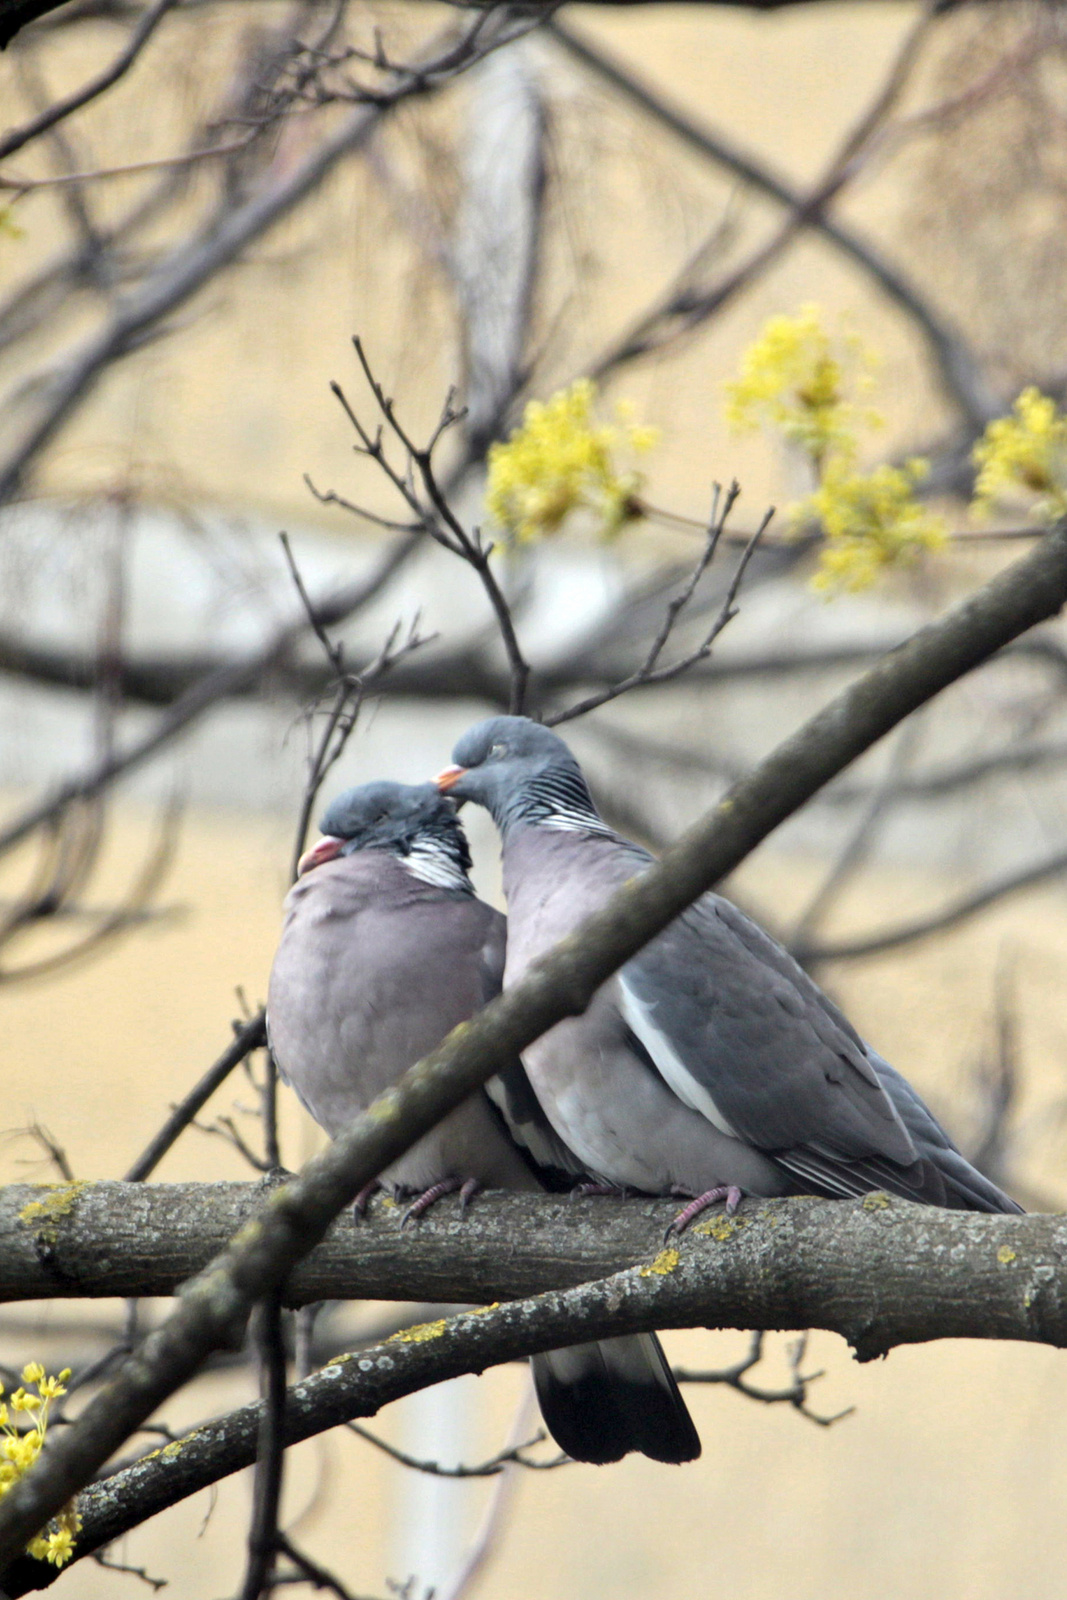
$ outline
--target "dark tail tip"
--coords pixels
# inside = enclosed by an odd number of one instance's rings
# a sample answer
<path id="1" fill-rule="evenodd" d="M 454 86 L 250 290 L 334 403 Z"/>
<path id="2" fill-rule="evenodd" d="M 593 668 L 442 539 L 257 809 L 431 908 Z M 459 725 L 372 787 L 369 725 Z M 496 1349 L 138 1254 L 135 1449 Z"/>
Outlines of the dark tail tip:
<path id="1" fill-rule="evenodd" d="M 534 1357 L 532 1363 L 538 1398 L 546 1425 L 559 1446 L 576 1461 L 600 1464 L 618 1461 L 631 1452 L 639 1452 L 654 1460 L 675 1464 L 696 1459 L 701 1453 L 700 1440 L 656 1335 L 642 1334 L 573 1346 Z"/>

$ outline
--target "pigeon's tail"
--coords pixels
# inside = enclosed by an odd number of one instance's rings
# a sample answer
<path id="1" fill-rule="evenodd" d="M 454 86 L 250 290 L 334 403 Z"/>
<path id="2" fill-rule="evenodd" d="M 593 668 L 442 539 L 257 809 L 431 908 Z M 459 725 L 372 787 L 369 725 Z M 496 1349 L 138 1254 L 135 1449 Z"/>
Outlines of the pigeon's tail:
<path id="1" fill-rule="evenodd" d="M 575 1460 L 597 1464 L 615 1462 L 633 1450 L 660 1462 L 679 1463 L 696 1459 L 701 1453 L 700 1439 L 656 1335 L 640 1334 L 575 1345 L 534 1356 L 532 1363 L 536 1389 L 544 1421 L 559 1446 Z"/>

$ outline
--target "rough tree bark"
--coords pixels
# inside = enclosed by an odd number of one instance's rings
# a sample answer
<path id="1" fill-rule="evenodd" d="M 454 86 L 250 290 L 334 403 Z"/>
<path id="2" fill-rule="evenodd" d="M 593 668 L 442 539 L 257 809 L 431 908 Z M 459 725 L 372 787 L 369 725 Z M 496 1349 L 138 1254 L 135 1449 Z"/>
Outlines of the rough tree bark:
<path id="1" fill-rule="evenodd" d="M 865 1359 L 898 1343 L 946 1337 L 1012 1338 L 1067 1345 L 1067 1215 L 1000 1216 L 922 1207 L 878 1193 L 854 1203 L 812 1199 L 747 1202 L 733 1221 L 717 1215 L 693 1227 L 667 1255 L 690 1268 L 680 1325 L 751 1328 L 820 1327 L 843 1334 Z M 294 1270 L 284 1289 L 287 1306 L 358 1297 L 457 1304 L 512 1299 L 590 1282 L 659 1254 L 665 1228 L 677 1211 L 677 1201 L 491 1194 L 480 1196 L 464 1218 L 454 1202 L 441 1203 L 415 1228 L 401 1229 L 402 1209 L 384 1198 L 357 1224 L 348 1213 L 336 1219 L 325 1238 Z M 0 1191 L 0 1300 L 172 1294 L 215 1256 L 262 1205 L 265 1185 L 234 1183 L 155 1185 L 100 1183 L 14 1186 Z"/>

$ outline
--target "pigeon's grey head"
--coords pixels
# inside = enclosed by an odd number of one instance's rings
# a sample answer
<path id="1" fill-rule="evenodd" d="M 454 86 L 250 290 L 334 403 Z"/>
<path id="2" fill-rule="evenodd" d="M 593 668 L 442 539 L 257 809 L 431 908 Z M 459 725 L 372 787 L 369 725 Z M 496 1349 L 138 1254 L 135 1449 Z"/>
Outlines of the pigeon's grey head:
<path id="1" fill-rule="evenodd" d="M 472 863 L 466 839 L 456 814 L 456 805 L 432 783 L 408 785 L 387 781 L 378 781 L 346 790 L 333 800 L 319 821 L 323 837 L 300 858 L 299 876 L 328 860 L 366 850 L 386 850 L 402 856 L 430 852 L 446 855 L 464 875 Z"/>
<path id="2" fill-rule="evenodd" d="M 459 801 L 472 800 L 488 809 L 502 832 L 515 823 L 541 823 L 558 827 L 580 827 L 604 832 L 578 762 L 562 739 L 548 728 L 523 716 L 497 716 L 476 724 L 462 736 L 453 749 L 453 765 L 437 776 L 437 788 Z"/>

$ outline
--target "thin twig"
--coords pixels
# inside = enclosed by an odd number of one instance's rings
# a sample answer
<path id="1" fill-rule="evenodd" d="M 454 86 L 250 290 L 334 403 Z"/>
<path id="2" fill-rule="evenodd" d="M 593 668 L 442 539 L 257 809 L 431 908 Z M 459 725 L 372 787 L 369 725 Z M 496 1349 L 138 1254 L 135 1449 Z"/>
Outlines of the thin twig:
<path id="1" fill-rule="evenodd" d="M 765 1404 L 788 1403 L 809 1420 L 823 1427 L 829 1427 L 851 1414 L 855 1408 L 851 1406 L 828 1416 L 813 1412 L 808 1406 L 808 1386 L 823 1376 L 823 1371 L 803 1375 L 800 1370 L 806 1350 L 807 1334 L 803 1335 L 790 1345 L 789 1362 L 792 1380 L 786 1388 L 766 1389 L 746 1382 L 746 1375 L 762 1360 L 764 1335 L 761 1330 L 751 1333 L 749 1350 L 746 1356 L 730 1367 L 712 1370 L 674 1369 L 674 1376 L 679 1383 L 722 1385 L 730 1387 L 749 1399 Z"/>
<path id="2" fill-rule="evenodd" d="M 139 1182 L 146 1179 L 210 1097 L 232 1071 L 252 1051 L 262 1046 L 266 1040 L 266 1026 L 265 1011 L 260 1010 L 255 1017 L 240 1027 L 233 1042 L 182 1100 L 174 1108 L 164 1124 L 126 1173 L 126 1181 Z"/>
<path id="3" fill-rule="evenodd" d="M 702 292 L 693 286 L 693 276 L 702 266 L 706 247 L 702 243 L 657 305 L 645 314 L 591 366 L 589 375 L 599 380 L 622 365 L 660 349 L 698 327 L 769 270 L 802 229 L 810 226 L 858 173 L 877 147 L 879 133 L 911 74 L 936 12 L 936 4 L 928 3 L 907 32 L 873 100 L 847 135 L 821 178 L 765 242 L 709 289 Z"/>
<path id="4" fill-rule="evenodd" d="M 276 1295 L 260 1303 L 256 1318 L 264 1406 L 258 1442 L 252 1519 L 248 1539 L 248 1561 L 240 1600 L 257 1600 L 268 1588 L 278 1549 L 278 1514 L 283 1474 L 285 1443 L 286 1359 L 282 1335 L 280 1301 Z"/>
<path id="5" fill-rule="evenodd" d="M 210 709 L 249 685 L 259 683 L 277 661 L 284 659 L 308 627 L 304 616 L 278 629 L 262 646 L 244 656 L 220 664 L 186 689 L 144 736 L 103 759 L 81 775 L 66 780 L 53 793 L 24 812 L 0 831 L 0 854 L 5 853 L 39 827 L 64 813 L 75 801 L 97 797 L 117 779 L 138 768 Z M 335 623 L 356 613 L 372 601 L 414 553 L 422 534 L 407 535 L 392 544 L 368 577 L 348 585 L 315 604 L 316 615 L 323 623 Z"/>
<path id="6" fill-rule="evenodd" d="M 95 1551 L 92 1558 L 97 1565 L 104 1569 L 121 1574 L 134 1576 L 157 1592 L 168 1586 L 169 1580 L 161 1578 L 154 1578 L 144 1568 L 113 1561 L 108 1558 L 106 1551 Z"/>
<path id="7" fill-rule="evenodd" d="M 436 476 L 432 455 L 444 434 L 463 419 L 465 412 L 454 408 L 452 391 L 446 398 L 436 426 L 426 446 L 418 446 L 397 418 L 394 404 L 376 378 L 359 336 L 352 340 L 364 377 L 386 424 L 406 454 L 407 466 L 403 473 L 391 465 L 383 447 L 381 428 L 372 439 L 337 384 L 331 385 L 361 441 L 361 450 L 376 462 L 429 534 L 443 547 L 466 562 L 477 575 L 491 607 L 507 659 L 510 679 L 509 713 L 521 714 L 525 709 L 530 669 L 521 648 L 510 607 L 491 568 L 492 545 L 483 543 L 478 529 L 469 532 L 454 512 Z M 422 502 L 414 481 L 417 472 L 427 503 Z"/>
<path id="8" fill-rule="evenodd" d="M 344 1426 L 405 1467 L 428 1475 L 453 1479 L 485 1478 L 499 1475 L 509 1463 L 533 1470 L 549 1470 L 570 1463 L 570 1458 L 564 1454 L 544 1462 L 527 1460 L 523 1453 L 544 1440 L 546 1436 L 542 1430 L 520 1443 L 509 1444 L 496 1455 L 481 1463 L 471 1466 L 461 1465 L 446 1467 L 437 1462 L 416 1458 L 394 1446 L 354 1421 L 350 1421 Z"/>
<path id="9" fill-rule="evenodd" d="M 814 229 L 864 269 L 892 301 L 905 311 L 926 341 L 944 386 L 973 428 L 979 430 L 1001 409 L 976 357 L 959 332 L 924 297 L 903 272 L 851 226 L 830 216 L 822 209 L 807 217 L 802 226 Z M 804 210 L 805 198 L 801 189 L 773 171 L 751 152 L 741 150 L 732 140 L 684 110 L 603 49 L 556 16 L 547 25 L 547 30 L 576 59 L 679 137 L 686 145 L 798 214 Z"/>
<path id="10" fill-rule="evenodd" d="M 288 1536 L 279 1532 L 276 1536 L 276 1546 L 279 1553 L 285 1555 L 298 1571 L 292 1575 L 275 1575 L 275 1585 L 294 1583 L 309 1584 L 316 1589 L 329 1591 L 340 1600 L 366 1600 L 366 1597 L 357 1597 L 331 1572 L 296 1547 Z"/>
<path id="11" fill-rule="evenodd" d="M 547 726 L 554 727 L 584 715 L 634 689 L 672 681 L 708 658 L 718 637 L 737 613 L 736 599 L 749 562 L 774 514 L 773 508 L 768 511 L 742 552 L 724 598 L 712 626 L 696 647 L 674 663 L 660 668 L 657 663 L 682 610 L 690 601 L 698 581 L 715 552 L 726 518 L 739 490 L 735 482 L 718 517 L 713 516 L 706 544 L 690 578 L 680 594 L 670 602 L 665 619 L 642 666 L 625 678 L 594 693 L 572 705 L 543 718 Z"/>
<path id="12" fill-rule="evenodd" d="M 93 79 L 65 98 L 58 100 L 22 127 L 13 130 L 0 140 L 0 160 L 5 159 L 111 88 L 131 67 L 166 14 L 177 4 L 179 0 L 156 0 L 143 14 L 126 45 L 112 63 Z"/>

